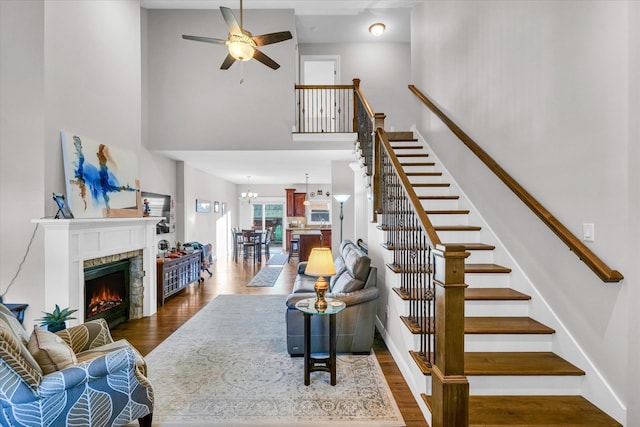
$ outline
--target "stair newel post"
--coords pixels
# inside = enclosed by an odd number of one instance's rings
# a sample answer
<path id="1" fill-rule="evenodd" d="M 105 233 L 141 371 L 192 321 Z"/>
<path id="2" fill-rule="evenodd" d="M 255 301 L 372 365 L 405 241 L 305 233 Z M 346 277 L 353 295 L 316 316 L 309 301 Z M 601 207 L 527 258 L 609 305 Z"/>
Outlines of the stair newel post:
<path id="1" fill-rule="evenodd" d="M 436 298 L 436 317 L 435 364 L 432 368 L 432 427 L 469 426 L 469 385 L 468 380 L 464 373 L 464 293 L 467 286 L 464 282 L 465 259 L 469 254 L 462 245 L 446 245 L 438 244 L 434 250 L 434 275 Z"/>
<path id="2" fill-rule="evenodd" d="M 382 170 L 382 144 L 377 132 L 378 129 L 384 129 L 384 123 L 386 116 L 384 113 L 374 113 L 374 130 L 375 134 L 373 160 L 374 161 L 372 177 L 371 177 L 373 196 L 373 218 L 374 222 L 377 221 L 377 214 L 382 212 L 382 202 L 381 198 L 382 192 L 382 181 L 383 177 Z"/>

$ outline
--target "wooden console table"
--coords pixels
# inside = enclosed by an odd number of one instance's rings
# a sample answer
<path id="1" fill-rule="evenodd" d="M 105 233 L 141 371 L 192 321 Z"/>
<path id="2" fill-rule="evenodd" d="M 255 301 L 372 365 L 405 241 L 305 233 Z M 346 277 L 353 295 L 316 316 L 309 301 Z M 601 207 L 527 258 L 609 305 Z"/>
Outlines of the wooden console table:
<path id="1" fill-rule="evenodd" d="M 201 251 L 197 250 L 190 254 L 184 255 L 178 258 L 157 258 L 157 301 L 158 305 L 163 305 L 166 298 L 182 290 L 192 283 L 200 280 L 202 267 L 201 258 Z"/>

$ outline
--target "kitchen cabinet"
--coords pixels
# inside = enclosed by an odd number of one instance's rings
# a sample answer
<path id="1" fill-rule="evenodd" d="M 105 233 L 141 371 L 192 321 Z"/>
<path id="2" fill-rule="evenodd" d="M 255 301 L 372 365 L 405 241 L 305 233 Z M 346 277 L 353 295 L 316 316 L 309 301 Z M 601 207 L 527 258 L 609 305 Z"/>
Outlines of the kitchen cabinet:
<path id="1" fill-rule="evenodd" d="M 331 248 L 332 246 L 332 233 L 331 229 L 321 229 L 322 237 L 322 247 L 326 247 Z"/>
<path id="2" fill-rule="evenodd" d="M 306 217 L 306 211 L 304 203 L 306 199 L 306 193 L 297 192 L 292 188 L 285 189 L 286 193 L 286 213 L 287 217 Z"/>

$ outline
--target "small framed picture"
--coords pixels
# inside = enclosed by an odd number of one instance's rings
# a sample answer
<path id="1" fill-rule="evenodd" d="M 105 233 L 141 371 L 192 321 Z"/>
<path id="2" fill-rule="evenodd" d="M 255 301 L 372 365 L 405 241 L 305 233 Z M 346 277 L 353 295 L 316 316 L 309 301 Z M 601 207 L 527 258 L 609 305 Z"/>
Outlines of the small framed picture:
<path id="1" fill-rule="evenodd" d="M 66 219 L 70 219 L 74 218 L 71 212 L 68 208 L 66 204 L 64 195 L 53 193 L 53 198 L 56 203 L 58 207 L 58 210 L 55 216 L 55 219 L 59 219 L 61 218 Z"/>
<path id="2" fill-rule="evenodd" d="M 221 205 L 221 213 L 223 216 L 226 215 L 227 211 L 226 204 L 226 202 L 222 202 Z"/>
<path id="3" fill-rule="evenodd" d="M 211 202 L 207 200 L 200 199 L 196 199 L 196 212 L 205 213 L 207 213 L 211 212 Z"/>
<path id="4" fill-rule="evenodd" d="M 214 212 L 217 213 L 220 211 L 220 203 L 218 201 L 214 201 Z"/>

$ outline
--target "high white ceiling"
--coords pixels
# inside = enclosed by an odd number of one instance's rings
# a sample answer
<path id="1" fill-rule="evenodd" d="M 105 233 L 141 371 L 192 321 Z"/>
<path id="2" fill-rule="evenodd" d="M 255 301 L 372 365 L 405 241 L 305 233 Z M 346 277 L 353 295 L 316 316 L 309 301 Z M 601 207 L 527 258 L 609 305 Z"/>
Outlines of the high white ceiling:
<path id="1" fill-rule="evenodd" d="M 422 0 L 243 0 L 243 9 L 295 9 L 297 43 L 338 43 L 347 41 L 351 43 L 410 42 L 410 9 Z M 258 152 L 236 151 L 177 151 L 163 152 L 176 160 L 183 160 L 193 167 L 238 184 L 244 184 L 250 174 L 252 182 L 270 184 L 288 184 L 304 181 L 305 172 L 309 174 L 312 183 L 331 183 L 330 168 L 331 160 L 351 161 L 355 158 L 351 151 L 262 151 Z M 235 10 L 239 10 L 240 0 L 141 0 L 141 6 L 148 9 L 218 9 L 221 5 Z M 368 31 L 368 27 L 374 22 L 384 22 L 387 31 L 380 37 L 374 38 Z"/>

